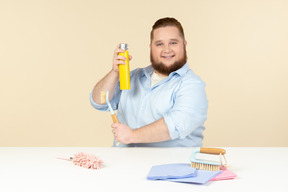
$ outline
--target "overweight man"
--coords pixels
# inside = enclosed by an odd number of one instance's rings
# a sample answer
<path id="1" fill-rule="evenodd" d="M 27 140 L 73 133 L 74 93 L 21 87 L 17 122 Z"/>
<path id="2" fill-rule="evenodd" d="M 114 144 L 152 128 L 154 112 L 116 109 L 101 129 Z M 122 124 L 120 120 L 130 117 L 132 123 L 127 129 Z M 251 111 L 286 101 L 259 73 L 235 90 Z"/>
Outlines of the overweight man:
<path id="1" fill-rule="evenodd" d="M 118 55 L 119 53 L 124 51 L 118 46 L 114 52 L 113 58 L 112 69 L 95 86 L 90 96 L 90 100 L 93 107 L 98 110 L 104 111 L 108 111 L 107 103 L 101 105 L 101 91 L 109 91 L 109 99 L 114 110 L 117 110 L 117 115 L 120 123 L 113 123 L 111 126 L 114 137 L 114 146 L 120 141 L 120 147 L 191 147 L 202 146 L 204 126 L 207 116 L 208 103 L 205 90 L 205 83 L 190 69 L 187 62 L 186 49 L 187 44 L 181 23 L 174 18 L 167 17 L 157 20 L 153 26 L 150 35 L 150 56 L 151 64 L 144 68 L 138 68 L 130 72 L 130 83 L 131 89 L 127 90 L 120 90 L 118 65 L 125 64 L 125 57 Z"/>

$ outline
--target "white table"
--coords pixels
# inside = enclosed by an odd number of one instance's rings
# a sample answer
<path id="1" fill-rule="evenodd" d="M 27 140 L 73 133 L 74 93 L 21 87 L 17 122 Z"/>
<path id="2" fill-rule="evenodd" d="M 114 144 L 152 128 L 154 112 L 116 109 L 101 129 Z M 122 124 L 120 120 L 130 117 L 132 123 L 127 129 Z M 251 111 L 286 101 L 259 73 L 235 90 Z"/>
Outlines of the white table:
<path id="1" fill-rule="evenodd" d="M 77 191 L 112 191 L 150 191 L 164 192 L 171 191 L 175 192 L 192 191 L 257 191 L 288 191 L 288 148 L 225 148 L 227 152 L 226 156 L 228 163 L 232 166 L 229 168 L 239 176 L 233 180 L 217 181 L 209 182 L 203 185 L 188 184 L 164 181 L 148 181 L 146 177 L 152 166 L 161 164 L 180 163 L 190 163 L 189 159 L 194 148 L 89 148 L 41 148 L 43 147 L 35 148 L 7 148 L 2 147 L 0 150 L 0 191 L 5 192 L 16 191 L 43 192 L 47 191 L 51 192 L 60 191 L 64 192 Z M 103 168 L 99 170 L 92 170 L 76 166 L 72 162 L 56 159 L 57 155 L 71 156 L 78 152 L 87 152 L 98 156 L 104 161 Z"/>

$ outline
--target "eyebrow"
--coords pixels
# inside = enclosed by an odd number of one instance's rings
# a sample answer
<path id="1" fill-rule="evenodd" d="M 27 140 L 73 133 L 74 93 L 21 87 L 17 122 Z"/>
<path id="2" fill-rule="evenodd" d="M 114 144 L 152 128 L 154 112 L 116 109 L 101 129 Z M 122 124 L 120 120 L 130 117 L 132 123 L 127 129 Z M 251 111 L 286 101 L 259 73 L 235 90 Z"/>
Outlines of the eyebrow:
<path id="1" fill-rule="evenodd" d="M 153 43 L 156 44 L 163 42 L 160 40 L 156 41 Z"/>
<path id="2" fill-rule="evenodd" d="M 175 41 L 179 42 L 179 40 L 177 39 L 170 39 L 170 41 Z"/>

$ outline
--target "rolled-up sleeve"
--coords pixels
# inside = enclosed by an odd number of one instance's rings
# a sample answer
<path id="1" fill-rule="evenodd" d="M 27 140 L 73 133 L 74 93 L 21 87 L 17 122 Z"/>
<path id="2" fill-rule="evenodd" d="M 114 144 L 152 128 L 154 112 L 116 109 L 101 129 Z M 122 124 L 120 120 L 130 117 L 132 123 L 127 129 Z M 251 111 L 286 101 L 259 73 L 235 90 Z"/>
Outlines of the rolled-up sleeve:
<path id="1" fill-rule="evenodd" d="M 93 92 L 93 90 L 90 94 L 90 102 L 93 107 L 98 110 L 103 111 L 107 111 L 108 109 L 108 105 L 107 104 L 103 105 L 98 104 L 94 101 L 92 96 Z"/>
<path id="2" fill-rule="evenodd" d="M 113 110 L 117 110 L 118 109 L 119 99 L 120 101 L 121 92 L 120 88 L 119 83 L 118 83 L 114 92 L 114 94 L 110 102 L 111 106 L 112 106 Z M 93 89 L 92 92 L 90 94 L 90 102 L 93 107 L 98 110 L 103 111 L 108 111 L 109 109 L 107 104 L 101 105 L 103 104 L 98 104 L 94 101 L 92 96 L 93 92 Z"/>
<path id="3" fill-rule="evenodd" d="M 172 108 L 164 115 L 164 119 L 168 127 L 171 139 L 182 139 L 198 129 L 202 129 L 207 118 L 208 101 L 206 96 L 205 87 L 205 83 L 199 79 L 186 79 L 181 82 L 178 90 L 174 93 L 174 104 Z"/>

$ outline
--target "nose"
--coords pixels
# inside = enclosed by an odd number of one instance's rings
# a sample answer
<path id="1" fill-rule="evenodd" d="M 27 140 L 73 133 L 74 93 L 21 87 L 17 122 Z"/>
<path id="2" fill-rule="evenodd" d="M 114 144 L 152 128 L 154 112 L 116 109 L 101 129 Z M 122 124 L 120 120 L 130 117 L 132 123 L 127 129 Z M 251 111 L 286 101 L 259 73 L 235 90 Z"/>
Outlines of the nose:
<path id="1" fill-rule="evenodd" d="M 169 45 L 170 44 L 166 45 L 163 47 L 163 51 L 164 53 L 168 53 L 171 52 L 171 49 Z"/>

